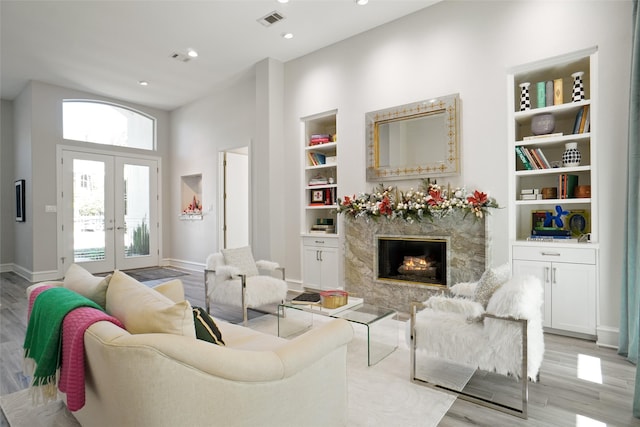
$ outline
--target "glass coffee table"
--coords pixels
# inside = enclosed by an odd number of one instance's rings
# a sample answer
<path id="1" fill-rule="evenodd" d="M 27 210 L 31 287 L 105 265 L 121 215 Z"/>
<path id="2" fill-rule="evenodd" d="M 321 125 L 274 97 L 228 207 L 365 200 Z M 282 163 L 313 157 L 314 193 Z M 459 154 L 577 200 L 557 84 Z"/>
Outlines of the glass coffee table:
<path id="1" fill-rule="evenodd" d="M 314 315 L 344 319 L 355 324 L 365 325 L 367 335 L 367 350 L 368 366 L 372 366 L 393 352 L 398 346 L 399 336 L 397 319 L 397 311 L 365 303 L 362 299 L 349 297 L 348 305 L 334 309 L 327 309 L 315 304 L 298 304 L 288 301 L 278 306 L 278 337 L 287 337 L 297 334 L 312 327 Z"/>

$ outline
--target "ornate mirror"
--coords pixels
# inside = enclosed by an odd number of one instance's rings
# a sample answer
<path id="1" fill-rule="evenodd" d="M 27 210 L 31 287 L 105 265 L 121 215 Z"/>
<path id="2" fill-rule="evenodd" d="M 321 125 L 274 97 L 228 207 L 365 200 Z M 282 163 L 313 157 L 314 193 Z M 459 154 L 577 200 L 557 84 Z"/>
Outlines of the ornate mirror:
<path id="1" fill-rule="evenodd" d="M 367 181 L 385 181 L 397 179 L 407 179 L 455 175 L 459 173 L 458 120 L 457 108 L 459 101 L 458 93 L 433 99 L 366 113 L 367 157 Z"/>

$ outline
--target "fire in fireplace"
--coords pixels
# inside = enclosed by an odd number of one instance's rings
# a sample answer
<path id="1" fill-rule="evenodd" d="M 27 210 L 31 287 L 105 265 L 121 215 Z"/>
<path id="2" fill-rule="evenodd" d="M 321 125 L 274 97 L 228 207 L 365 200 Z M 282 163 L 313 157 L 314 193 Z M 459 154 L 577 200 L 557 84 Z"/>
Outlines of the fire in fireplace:
<path id="1" fill-rule="evenodd" d="M 447 266 L 446 255 L 447 243 L 446 239 L 437 239 L 425 237 L 398 237 L 378 236 L 377 243 L 378 279 L 385 279 L 393 281 L 401 281 L 446 286 L 446 272 Z"/>

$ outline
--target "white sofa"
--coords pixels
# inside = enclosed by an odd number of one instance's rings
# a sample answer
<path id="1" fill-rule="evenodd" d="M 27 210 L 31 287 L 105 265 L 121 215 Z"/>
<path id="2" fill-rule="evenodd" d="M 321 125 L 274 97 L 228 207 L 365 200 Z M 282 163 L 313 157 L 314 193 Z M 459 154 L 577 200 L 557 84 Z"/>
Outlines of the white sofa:
<path id="1" fill-rule="evenodd" d="M 216 320 L 226 346 L 220 346 L 189 336 L 165 333 L 130 333 L 110 322 L 100 321 L 89 327 L 84 334 L 85 356 L 85 405 L 73 415 L 85 426 L 245 426 L 343 426 L 347 421 L 346 351 L 353 334 L 352 326 L 344 320 L 335 320 L 289 341 L 240 326 Z M 175 301 L 180 294 L 175 285 L 162 290 Z M 43 284 L 63 286 L 64 282 L 46 282 L 31 286 L 26 293 Z M 110 307 L 110 291 L 106 290 L 106 307 Z"/>

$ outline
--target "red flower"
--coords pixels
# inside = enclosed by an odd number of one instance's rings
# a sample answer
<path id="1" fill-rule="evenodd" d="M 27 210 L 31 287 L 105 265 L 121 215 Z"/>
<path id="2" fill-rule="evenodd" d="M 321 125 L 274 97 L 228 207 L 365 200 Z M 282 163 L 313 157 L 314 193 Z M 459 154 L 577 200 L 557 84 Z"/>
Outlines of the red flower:
<path id="1" fill-rule="evenodd" d="M 483 205 L 488 202 L 488 197 L 486 193 L 480 192 L 476 190 L 472 196 L 467 197 L 467 201 L 473 205 L 474 206 L 479 206 Z"/>
<path id="2" fill-rule="evenodd" d="M 382 201 L 380 202 L 379 206 L 379 210 L 382 215 L 391 215 L 392 212 L 390 199 L 386 196 L 384 196 Z"/>
<path id="3" fill-rule="evenodd" d="M 429 194 L 431 197 L 427 202 L 429 205 L 434 206 L 445 201 L 441 194 L 440 190 L 430 189 Z"/>
<path id="4" fill-rule="evenodd" d="M 350 204 L 351 204 L 351 200 L 349 196 L 345 196 L 344 198 L 344 202 L 343 200 L 342 205 L 347 206 Z"/>

